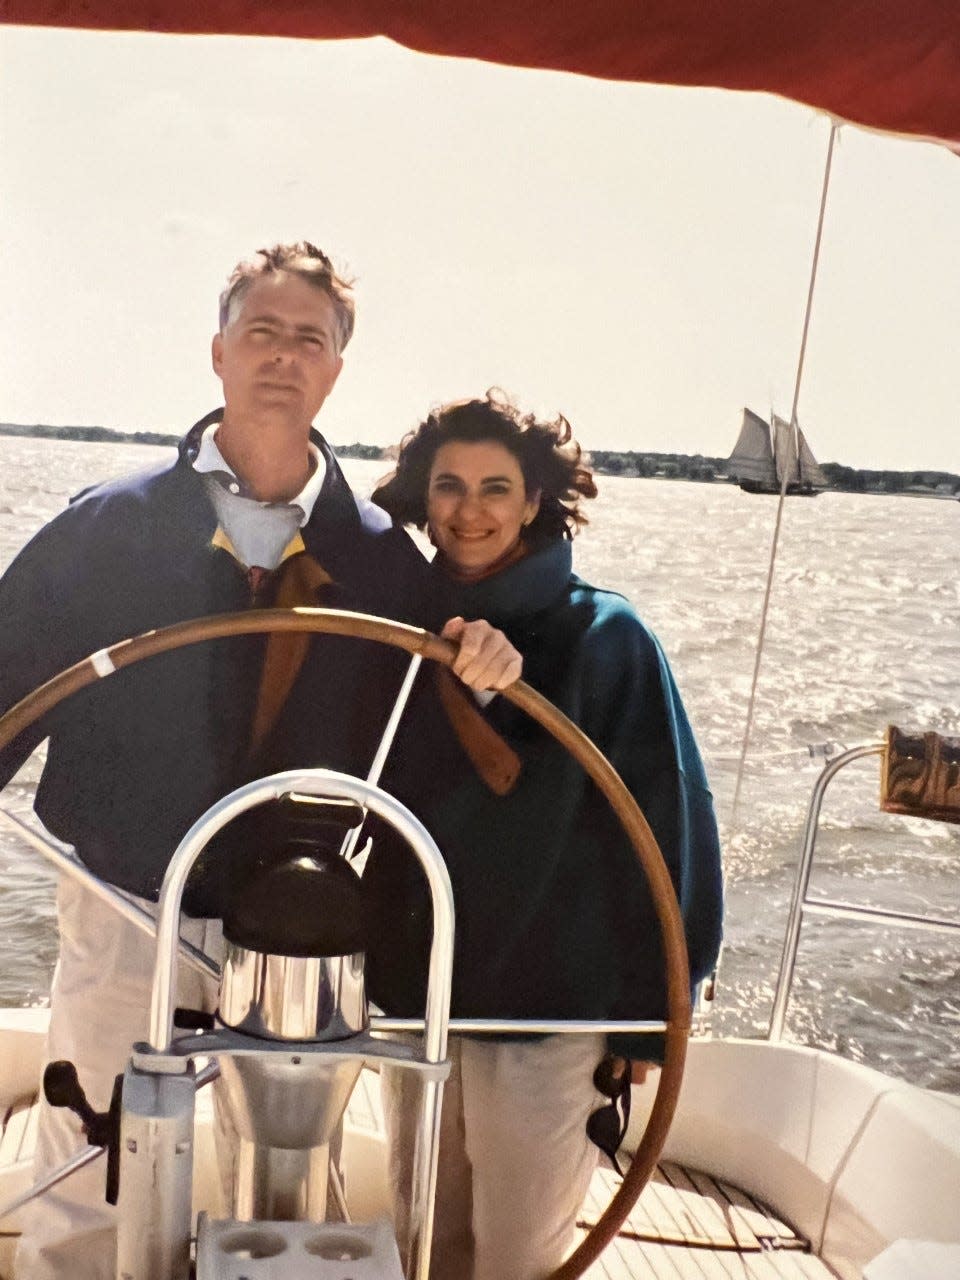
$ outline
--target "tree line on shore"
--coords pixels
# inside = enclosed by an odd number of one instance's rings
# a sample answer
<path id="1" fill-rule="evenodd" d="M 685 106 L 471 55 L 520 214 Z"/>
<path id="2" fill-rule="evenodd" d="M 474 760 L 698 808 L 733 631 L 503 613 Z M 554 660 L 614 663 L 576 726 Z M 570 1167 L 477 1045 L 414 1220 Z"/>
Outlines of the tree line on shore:
<path id="1" fill-rule="evenodd" d="M 726 471 L 727 458 L 666 452 L 591 450 L 589 456 L 592 467 L 598 474 L 704 482 L 731 482 Z M 913 471 L 878 470 L 854 468 L 838 463 L 820 463 L 831 490 L 866 493 L 922 493 L 960 496 L 960 476 L 946 471 L 919 470 Z M 89 442 L 129 443 L 174 446 L 179 442 L 180 436 L 141 431 L 121 432 L 98 426 L 54 426 L 43 424 L 28 425 L 0 423 L 0 435 L 27 436 Z M 389 462 L 395 455 L 395 448 L 356 443 L 344 446 L 334 445 L 334 451 L 340 457 Z"/>

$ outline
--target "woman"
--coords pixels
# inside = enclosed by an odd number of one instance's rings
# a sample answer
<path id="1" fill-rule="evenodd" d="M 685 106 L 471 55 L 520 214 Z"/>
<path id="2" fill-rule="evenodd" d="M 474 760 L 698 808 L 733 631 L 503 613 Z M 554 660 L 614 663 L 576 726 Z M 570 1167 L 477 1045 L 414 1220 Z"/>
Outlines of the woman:
<path id="1" fill-rule="evenodd" d="M 720 939 L 721 891 L 717 832 L 702 764 L 665 657 L 625 599 L 585 584 L 571 570 L 571 538 L 586 521 L 580 504 L 597 490 L 565 419 L 545 423 L 523 415 L 497 392 L 483 399 L 447 404 L 403 441 L 394 474 L 372 495 L 396 520 L 426 529 L 437 551 L 433 564 L 438 616 L 484 617 L 501 629 L 524 656 L 524 679 L 569 715 L 610 759 L 646 815 L 672 872 L 686 927 L 694 983 L 714 966 Z M 431 769 L 437 800 L 422 816 L 445 856 L 454 890 L 456 924 L 452 1016 L 524 1018 L 639 1019 L 663 1016 L 664 980 L 658 930 L 643 872 L 616 819 L 578 765 L 538 726 L 503 700 L 492 702 L 485 715 L 519 757 L 519 773 L 509 794 L 497 794 L 479 777 L 449 724 L 408 736 L 400 751 L 406 769 Z M 445 1090 L 433 1275 L 448 1280 L 539 1280 L 563 1261 L 597 1154 L 586 1137 L 586 1122 L 600 1102 L 592 1078 L 606 1048 L 627 1058 L 656 1059 L 659 1049 L 650 1037 L 557 1036 L 523 1038 L 453 1037 L 452 1074 Z M 408 863 L 388 848 L 375 853 L 366 875 L 383 912 L 370 968 L 371 994 L 390 1013 L 422 1012 L 428 910 Z M 399 1175 L 409 1140 L 411 1102 L 399 1073 L 391 1073 L 385 1098 Z"/>

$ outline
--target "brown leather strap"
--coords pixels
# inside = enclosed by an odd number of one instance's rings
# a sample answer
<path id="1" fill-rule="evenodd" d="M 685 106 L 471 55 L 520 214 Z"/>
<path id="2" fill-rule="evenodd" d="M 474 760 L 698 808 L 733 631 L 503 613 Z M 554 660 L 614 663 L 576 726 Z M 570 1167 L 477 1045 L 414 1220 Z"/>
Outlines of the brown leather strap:
<path id="1" fill-rule="evenodd" d="M 447 668 L 437 666 L 435 673 L 441 704 L 461 745 L 485 785 L 496 795 L 506 795 L 515 787 L 522 767 L 519 756 L 485 719 L 468 691 Z M 289 696 L 309 650 L 311 639 L 309 632 L 270 633 L 267 641 L 257 700 L 250 733 L 249 756 L 253 758 L 272 730 Z M 259 578 L 255 585 L 255 601 L 258 607 L 268 603 L 280 608 L 316 605 L 319 588 L 333 581 L 320 564 L 306 551 L 286 558 L 267 579 Z"/>
<path id="2" fill-rule="evenodd" d="M 253 757 L 272 729 L 290 693 L 308 652 L 312 637 L 306 632 L 270 633 L 267 641 L 256 706 L 251 727 L 249 754 Z M 308 552 L 302 552 L 286 559 L 274 572 L 272 578 L 272 603 L 275 607 L 317 606 L 319 589 L 334 580 Z M 258 606 L 263 604 L 264 584 L 260 582 L 256 600 Z"/>
<path id="3" fill-rule="evenodd" d="M 483 717 L 470 694 L 448 668 L 437 666 L 435 670 L 435 678 L 441 702 L 460 743 L 477 772 L 487 787 L 497 795 L 506 795 L 515 787 L 522 768 L 522 761 L 509 745 Z"/>

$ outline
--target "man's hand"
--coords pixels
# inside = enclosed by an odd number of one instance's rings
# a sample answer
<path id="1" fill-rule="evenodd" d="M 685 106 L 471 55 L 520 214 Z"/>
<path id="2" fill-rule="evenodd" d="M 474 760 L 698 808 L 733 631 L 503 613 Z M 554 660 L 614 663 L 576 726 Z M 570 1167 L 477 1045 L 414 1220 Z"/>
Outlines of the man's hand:
<path id="1" fill-rule="evenodd" d="M 521 676 L 523 658 L 502 633 L 483 620 L 467 622 L 460 616 L 448 620 L 441 633 L 442 638 L 459 644 L 459 651 L 452 665 L 453 672 L 470 688 L 476 691 L 505 689 Z"/>

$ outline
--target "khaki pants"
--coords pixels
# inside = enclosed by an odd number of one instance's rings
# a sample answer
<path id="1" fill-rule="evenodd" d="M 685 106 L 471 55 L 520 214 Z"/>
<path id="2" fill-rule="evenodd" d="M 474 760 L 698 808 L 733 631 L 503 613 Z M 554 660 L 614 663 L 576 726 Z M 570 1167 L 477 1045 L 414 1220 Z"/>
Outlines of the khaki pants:
<path id="1" fill-rule="evenodd" d="M 107 1110 L 115 1076 L 126 1068 L 133 1042 L 147 1039 L 155 942 L 74 880 L 64 876 L 58 890 L 60 954 L 53 981 L 47 1060 L 68 1059 L 75 1063 L 81 1083 L 93 1108 Z M 102 1157 L 25 1207 L 24 1227 L 15 1262 L 15 1280 L 116 1280 L 116 1210 L 104 1201 L 106 1162 Z M 41 1111 L 34 1176 L 38 1179 L 67 1161 L 88 1143 L 77 1118 L 67 1109 L 48 1107 L 44 1101 Z M 176 1003 L 212 1011 L 217 999 L 216 983 L 181 965 Z M 220 941 L 219 921 L 186 921 L 183 931 L 188 940 L 219 957 Z"/>
<path id="2" fill-rule="evenodd" d="M 450 1038 L 451 1075 L 444 1085 L 431 1280 L 541 1280 L 559 1265 L 571 1249 L 577 1215 L 586 1195 L 598 1153 L 584 1131 L 589 1114 L 607 1101 L 593 1089 L 592 1075 L 606 1048 L 601 1035 L 558 1035 L 531 1041 L 497 1041 L 475 1037 Z M 419 1114 L 419 1080 L 413 1073 L 385 1066 L 381 1072 L 396 1226 L 402 1255 L 406 1249 L 413 1148 Z"/>

